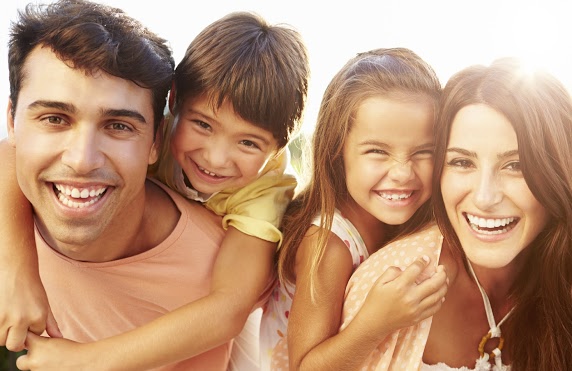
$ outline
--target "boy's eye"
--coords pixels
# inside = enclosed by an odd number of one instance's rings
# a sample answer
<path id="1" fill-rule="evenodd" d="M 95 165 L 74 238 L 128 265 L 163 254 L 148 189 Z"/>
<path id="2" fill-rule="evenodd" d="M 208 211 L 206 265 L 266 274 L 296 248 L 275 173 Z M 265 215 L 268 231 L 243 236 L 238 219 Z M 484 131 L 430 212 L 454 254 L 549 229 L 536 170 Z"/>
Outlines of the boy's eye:
<path id="1" fill-rule="evenodd" d="M 252 141 L 248 140 L 243 140 L 239 143 L 247 147 L 252 148 L 258 149 L 260 148 L 257 144 Z"/>
<path id="2" fill-rule="evenodd" d="M 203 129 L 207 130 L 211 129 L 211 126 L 208 124 L 202 121 L 198 120 L 194 120 L 194 121 L 196 124 L 198 126 Z"/>

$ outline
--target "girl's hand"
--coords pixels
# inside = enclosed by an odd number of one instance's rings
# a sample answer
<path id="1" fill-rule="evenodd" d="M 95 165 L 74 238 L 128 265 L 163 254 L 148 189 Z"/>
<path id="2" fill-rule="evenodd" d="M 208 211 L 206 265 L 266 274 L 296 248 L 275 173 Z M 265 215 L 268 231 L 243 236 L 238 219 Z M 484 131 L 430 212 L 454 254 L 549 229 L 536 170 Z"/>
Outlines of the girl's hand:
<path id="1" fill-rule="evenodd" d="M 448 285 L 446 273 L 442 265 L 438 266 L 434 274 L 428 276 L 423 273 L 429 262 L 427 257 L 417 259 L 403 271 L 396 267 L 391 267 L 382 274 L 377 280 L 370 291 L 363 306 L 360 310 L 359 315 L 370 327 L 370 331 L 380 334 L 380 341 L 384 339 L 387 334 L 399 329 L 414 325 L 436 313 L 440 308 L 444 300 Z"/>

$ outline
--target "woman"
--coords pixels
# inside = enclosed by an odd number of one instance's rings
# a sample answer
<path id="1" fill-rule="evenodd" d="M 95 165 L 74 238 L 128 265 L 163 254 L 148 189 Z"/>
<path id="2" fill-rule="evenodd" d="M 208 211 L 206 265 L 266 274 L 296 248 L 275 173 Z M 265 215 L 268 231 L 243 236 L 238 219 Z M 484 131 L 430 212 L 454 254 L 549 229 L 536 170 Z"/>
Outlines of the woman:
<path id="1" fill-rule="evenodd" d="M 363 363 L 371 369 L 390 369 L 402 365 L 405 369 L 438 370 L 567 370 L 572 364 L 572 172 L 568 166 L 572 159 L 572 146 L 567 138 L 572 129 L 572 100 L 563 85 L 547 73 L 527 74 L 512 58 L 495 61 L 490 67 L 478 66 L 467 68 L 451 78 L 444 90 L 436 132 L 436 147 L 434 177 L 434 205 L 437 224 L 386 247 L 370 257 L 355 273 L 348 286 L 342 331 L 362 305 L 375 307 L 376 303 L 365 298 L 371 290 L 393 284 L 387 277 L 395 274 L 387 264 L 403 268 L 407 261 L 425 253 L 434 263 L 426 270 L 429 275 L 437 263 L 445 265 L 449 281 L 446 300 L 437 314 L 410 327 L 399 330 L 387 337 Z"/>

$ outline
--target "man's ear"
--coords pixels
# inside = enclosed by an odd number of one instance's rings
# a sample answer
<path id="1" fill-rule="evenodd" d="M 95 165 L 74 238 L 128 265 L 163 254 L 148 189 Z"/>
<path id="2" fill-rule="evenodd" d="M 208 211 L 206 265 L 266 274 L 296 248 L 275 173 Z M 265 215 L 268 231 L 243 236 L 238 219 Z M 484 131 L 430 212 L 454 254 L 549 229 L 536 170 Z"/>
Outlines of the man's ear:
<path id="1" fill-rule="evenodd" d="M 169 99 L 168 101 L 169 109 L 172 115 L 175 116 L 174 111 L 176 99 L 176 88 L 174 80 L 173 80 L 170 91 L 169 92 Z"/>
<path id="2" fill-rule="evenodd" d="M 158 160 L 161 150 L 163 142 L 163 136 L 165 121 L 164 115 L 157 129 L 153 144 L 150 152 L 148 161 L 148 165 L 152 165 Z"/>
<path id="3" fill-rule="evenodd" d="M 16 108 L 13 105 L 11 99 L 9 99 L 8 102 L 6 116 L 7 114 L 7 127 L 8 139 L 9 143 L 13 146 L 15 146 L 14 122 L 14 116 L 12 111 Z"/>

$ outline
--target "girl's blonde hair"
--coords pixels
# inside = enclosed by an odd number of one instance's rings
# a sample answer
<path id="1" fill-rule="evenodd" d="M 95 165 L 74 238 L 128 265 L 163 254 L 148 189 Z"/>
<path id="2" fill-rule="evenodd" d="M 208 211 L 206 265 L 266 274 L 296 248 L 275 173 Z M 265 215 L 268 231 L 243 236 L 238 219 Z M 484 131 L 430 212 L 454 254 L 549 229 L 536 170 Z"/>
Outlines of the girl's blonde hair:
<path id="1" fill-rule="evenodd" d="M 320 216 L 321 226 L 319 230 L 318 241 L 311 264 L 311 286 L 324 252 L 331 228 L 335 209 L 339 202 L 349 198 L 346 182 L 343 155 L 343 149 L 346 138 L 351 129 L 355 114 L 363 101 L 371 97 L 381 96 L 404 100 L 417 100 L 419 96 L 426 97 L 434 103 L 436 109 L 441 90 L 440 82 L 432 68 L 416 54 L 406 48 L 375 49 L 359 54 L 347 62 L 331 81 L 323 96 L 313 137 L 312 146 L 311 178 L 306 186 L 288 207 L 282 223 L 284 238 L 278 257 L 277 268 L 280 281 L 295 283 L 294 265 L 297 249 L 315 217 Z M 408 224 L 419 226 L 432 217 L 428 201 L 414 216 Z"/>

